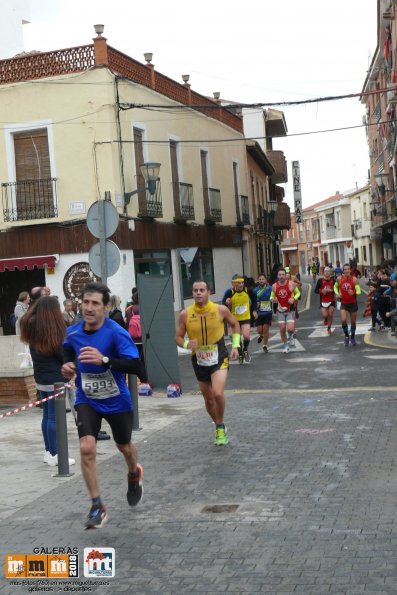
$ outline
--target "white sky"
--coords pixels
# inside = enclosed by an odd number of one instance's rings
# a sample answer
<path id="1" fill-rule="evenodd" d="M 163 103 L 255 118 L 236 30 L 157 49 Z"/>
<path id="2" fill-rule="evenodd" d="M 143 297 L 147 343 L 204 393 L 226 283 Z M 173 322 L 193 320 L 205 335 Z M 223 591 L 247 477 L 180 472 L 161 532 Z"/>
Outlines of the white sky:
<path id="1" fill-rule="evenodd" d="M 212 95 L 213 91 L 220 91 L 222 98 L 248 103 L 298 100 L 360 92 L 376 45 L 376 0 L 334 0 L 330 2 L 315 0 L 252 0 L 246 3 L 217 0 L 202 0 L 198 3 L 181 0 L 153 0 L 149 2 L 132 0 L 31 0 L 31 24 L 24 26 L 25 50 L 48 50 L 90 43 L 94 35 L 93 24 L 104 23 L 108 44 L 144 63 L 143 52 L 153 52 L 153 63 L 158 71 L 180 82 L 182 74 L 190 74 L 191 88 L 204 95 Z M 331 196 L 338 190 L 342 192 L 366 184 L 369 165 L 368 149 L 364 127 L 348 131 L 275 139 L 273 148 L 283 150 L 287 159 L 289 181 L 285 186 L 287 201 L 292 207 L 291 160 L 300 160 L 303 206 L 307 206 Z M 289 134 L 361 125 L 364 108 L 356 98 L 311 105 L 276 108 L 284 111 Z"/>

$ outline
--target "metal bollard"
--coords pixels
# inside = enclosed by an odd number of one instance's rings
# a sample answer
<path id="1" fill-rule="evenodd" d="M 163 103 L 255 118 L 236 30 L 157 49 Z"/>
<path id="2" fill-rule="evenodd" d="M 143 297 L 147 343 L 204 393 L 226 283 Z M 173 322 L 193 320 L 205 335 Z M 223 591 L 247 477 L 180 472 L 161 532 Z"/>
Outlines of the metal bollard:
<path id="1" fill-rule="evenodd" d="M 56 435 L 58 456 L 58 473 L 53 476 L 57 477 L 69 477 L 74 474 L 69 472 L 69 461 L 68 448 L 67 431 L 65 393 L 65 387 L 64 383 L 54 383 L 54 390 L 55 394 L 64 393 L 55 398 Z"/>
<path id="2" fill-rule="evenodd" d="M 139 427 L 139 418 L 138 397 L 137 376 L 132 374 L 128 374 L 128 387 L 131 395 L 133 411 L 133 422 L 132 431 L 138 431 L 142 428 Z"/>

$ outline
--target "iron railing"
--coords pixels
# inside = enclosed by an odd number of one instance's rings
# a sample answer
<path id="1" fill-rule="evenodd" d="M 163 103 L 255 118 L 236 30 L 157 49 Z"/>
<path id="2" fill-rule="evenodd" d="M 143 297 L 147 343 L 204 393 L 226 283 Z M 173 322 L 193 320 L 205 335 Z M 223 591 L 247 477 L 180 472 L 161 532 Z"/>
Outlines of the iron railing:
<path id="1" fill-rule="evenodd" d="M 162 199 L 160 182 L 160 178 L 158 178 L 156 184 L 155 194 L 151 194 L 148 189 L 139 192 L 138 199 L 139 208 L 138 217 L 151 219 L 156 218 L 162 218 L 163 216 Z"/>
<path id="2" fill-rule="evenodd" d="M 250 225 L 250 220 L 249 205 L 248 196 L 241 195 L 241 220 L 243 225 Z"/>
<path id="3" fill-rule="evenodd" d="M 222 222 L 221 197 L 220 190 L 212 188 L 204 188 L 203 193 L 204 197 L 208 197 L 209 217 L 209 221 L 214 222 Z"/>
<path id="4" fill-rule="evenodd" d="M 175 218 L 185 220 L 194 220 L 195 216 L 194 206 L 193 189 L 192 184 L 185 183 L 181 182 L 177 182 L 172 184 L 173 188 L 173 192 L 175 209 Z"/>
<path id="5" fill-rule="evenodd" d="M 1 184 L 2 196 L 3 214 L 4 222 L 20 221 L 53 218 L 58 216 L 58 210 L 56 186 L 57 178 L 40 179 L 26 180 Z"/>

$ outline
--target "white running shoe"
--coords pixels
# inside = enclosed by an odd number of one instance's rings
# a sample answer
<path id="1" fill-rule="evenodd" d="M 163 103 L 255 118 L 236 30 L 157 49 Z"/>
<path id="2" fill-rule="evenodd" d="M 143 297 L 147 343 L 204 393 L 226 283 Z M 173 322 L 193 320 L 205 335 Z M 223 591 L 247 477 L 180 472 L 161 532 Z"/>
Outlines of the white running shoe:
<path id="1" fill-rule="evenodd" d="M 285 343 L 285 345 L 283 351 L 284 354 L 288 354 L 289 352 L 289 348 L 290 350 L 288 343 Z"/>
<path id="2" fill-rule="evenodd" d="M 43 458 L 43 463 L 47 464 L 49 460 L 49 457 L 51 457 L 51 455 L 49 451 L 45 451 Z"/>
<path id="3" fill-rule="evenodd" d="M 289 346 L 291 347 L 295 347 L 295 340 L 293 336 L 289 339 Z"/>
<path id="4" fill-rule="evenodd" d="M 48 460 L 48 465 L 51 466 L 57 466 L 58 464 L 58 456 L 57 454 L 55 455 L 49 455 Z M 75 459 L 69 458 L 69 464 L 70 466 L 75 464 Z"/>

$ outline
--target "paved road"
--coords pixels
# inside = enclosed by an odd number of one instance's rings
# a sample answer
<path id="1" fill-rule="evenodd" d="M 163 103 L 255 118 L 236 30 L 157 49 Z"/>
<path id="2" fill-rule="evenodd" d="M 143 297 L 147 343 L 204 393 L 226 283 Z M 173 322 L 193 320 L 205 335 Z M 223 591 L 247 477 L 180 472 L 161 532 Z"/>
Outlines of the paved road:
<path id="1" fill-rule="evenodd" d="M 397 591 L 397 536 L 396 529 L 397 465 L 395 461 L 397 416 L 394 373 L 393 351 L 367 345 L 360 334 L 357 348 L 343 348 L 340 329 L 330 337 L 322 334 L 316 299 L 301 317 L 298 335 L 301 348 L 285 356 L 277 350 L 277 338 L 271 340 L 275 347 L 269 354 L 257 353 L 254 341 L 252 365 L 231 366 L 227 398 L 227 423 L 231 440 L 229 447 L 220 450 L 211 445 L 212 428 L 192 380 L 189 358 L 180 358 L 185 394 L 179 399 L 148 397 L 139 399 L 142 431 L 135 434 L 144 468 L 145 498 L 136 510 L 128 509 L 125 499 L 125 470 L 110 441 L 99 443 L 102 492 L 109 509 L 109 523 L 102 531 L 84 532 L 81 524 L 89 506 L 80 472 L 68 479 L 55 479 L 40 459 L 39 411 L 23 413 L 0 422 L 1 505 L 0 514 L 1 555 L 32 552 L 34 547 L 77 547 L 82 558 L 84 547 L 115 547 L 115 577 L 102 586 L 90 585 L 83 576 L 79 586 L 103 594 L 133 594 L 300 593 L 307 595 L 372 593 L 396 595 Z M 28 593 L 28 586 L 11 586 L 1 566 L 0 593 Z M 69 416 L 70 453 L 78 459 L 78 448 L 73 423 Z"/>

